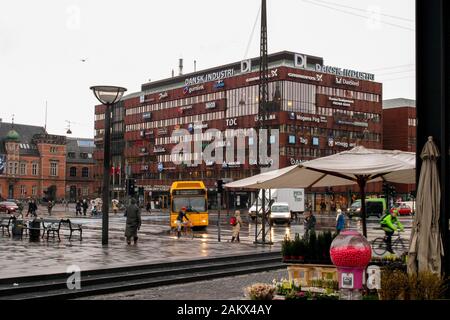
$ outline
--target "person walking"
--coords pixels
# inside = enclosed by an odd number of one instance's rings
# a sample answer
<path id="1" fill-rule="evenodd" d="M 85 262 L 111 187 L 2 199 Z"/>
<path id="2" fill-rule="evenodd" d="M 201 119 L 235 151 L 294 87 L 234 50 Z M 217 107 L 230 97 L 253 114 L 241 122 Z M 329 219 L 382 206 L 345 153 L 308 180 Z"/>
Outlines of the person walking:
<path id="1" fill-rule="evenodd" d="M 146 206 L 146 211 L 149 212 L 150 212 L 151 208 L 151 206 L 150 201 L 147 201 Z"/>
<path id="2" fill-rule="evenodd" d="M 127 206 L 125 214 L 127 219 L 126 220 L 126 226 L 125 235 L 128 246 L 131 244 L 131 238 L 133 238 L 134 244 L 137 244 L 138 238 L 137 232 L 140 228 L 142 223 L 141 216 L 141 212 L 139 207 L 138 207 L 134 198 L 132 198 L 129 205 Z"/>
<path id="3" fill-rule="evenodd" d="M 322 198 L 322 200 L 320 204 L 320 212 L 321 214 L 325 213 L 326 207 L 327 207 L 325 202 Z"/>
<path id="4" fill-rule="evenodd" d="M 304 222 L 305 232 L 305 236 L 304 234 L 305 239 L 308 239 L 310 234 L 313 232 L 315 232 L 316 221 L 316 217 L 314 215 L 312 211 L 309 211 L 306 216 Z"/>
<path id="5" fill-rule="evenodd" d="M 337 209 L 336 224 L 336 232 L 338 236 L 342 230 L 345 229 L 345 218 L 344 214 L 343 214 L 341 209 Z"/>
<path id="6" fill-rule="evenodd" d="M 83 199 L 82 208 L 83 208 L 83 212 L 84 216 L 86 216 L 88 207 L 89 207 L 89 205 L 86 199 Z"/>
<path id="7" fill-rule="evenodd" d="M 392 212 L 387 211 L 387 213 L 381 218 L 380 223 L 380 224 L 382 228 L 385 232 L 385 240 L 387 248 L 387 251 L 393 254 L 394 254 L 394 252 L 392 248 L 392 237 L 395 232 L 399 229 L 401 230 L 399 231 L 404 231 L 404 227 L 403 226 L 400 222 L 397 216 L 398 216 L 398 209 L 393 209 Z"/>
<path id="8" fill-rule="evenodd" d="M 50 200 L 49 199 L 47 206 L 49 216 L 51 216 L 53 206 L 54 206 L 53 202 Z"/>
<path id="9" fill-rule="evenodd" d="M 82 211 L 82 207 L 81 200 L 78 200 L 76 203 L 76 215 L 77 217 L 79 213 L 81 217 Z"/>
<path id="10" fill-rule="evenodd" d="M 34 199 L 30 199 L 32 200 L 28 203 L 28 211 L 26 216 L 30 215 L 36 217 L 37 217 L 36 210 L 37 212 L 37 205 L 35 200 Z"/>
<path id="11" fill-rule="evenodd" d="M 119 209 L 118 206 L 117 201 L 113 201 L 112 204 L 112 208 L 115 215 L 116 215 Z"/>
<path id="12" fill-rule="evenodd" d="M 240 242 L 240 236 L 239 238 L 240 232 L 240 230 L 242 226 L 242 220 L 239 209 L 238 211 L 237 209 L 235 212 L 235 217 L 233 225 L 232 236 L 231 242 L 234 242 L 235 239 L 238 242 Z"/>

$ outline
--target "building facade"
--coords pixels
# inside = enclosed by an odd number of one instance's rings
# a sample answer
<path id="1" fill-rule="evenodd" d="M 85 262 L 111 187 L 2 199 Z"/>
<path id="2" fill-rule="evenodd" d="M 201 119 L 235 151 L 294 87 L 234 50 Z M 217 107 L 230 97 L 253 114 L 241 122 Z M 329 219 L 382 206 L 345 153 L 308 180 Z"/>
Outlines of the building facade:
<path id="1" fill-rule="evenodd" d="M 383 148 L 390 150 L 399 150 L 411 152 L 416 152 L 417 123 L 416 108 L 416 101 L 411 99 L 397 98 L 396 99 L 383 100 Z M 395 185 L 397 192 L 405 198 L 411 192 L 416 190 L 416 185 Z"/>
<path id="2" fill-rule="evenodd" d="M 416 152 L 416 130 L 417 126 L 416 107 L 416 100 L 400 98 L 396 99 L 383 100 L 383 145 L 384 149 L 393 150 L 399 150 L 411 152 Z"/>
<path id="3" fill-rule="evenodd" d="M 229 181 L 241 179 L 259 173 L 261 169 L 249 156 L 256 140 L 249 132 L 260 127 L 261 123 L 268 129 L 268 146 L 278 144 L 277 157 L 280 168 L 340 152 L 361 145 L 371 148 L 382 148 L 382 85 L 376 82 L 371 74 L 324 65 L 323 58 L 285 51 L 269 55 L 269 101 L 264 113 L 259 112 L 259 58 L 252 59 L 142 85 L 141 91 L 124 97 L 119 108 L 123 111 L 123 122 L 115 130 L 123 130 L 124 152 L 114 163 L 122 163 L 121 180 L 133 177 L 144 192 L 143 201 L 150 199 L 166 202 L 171 183 L 176 180 L 202 180 L 212 192 L 215 188 L 215 184 L 218 179 Z M 104 106 L 96 106 L 96 148 L 95 157 L 102 164 L 104 123 Z M 192 143 L 192 152 L 180 154 L 177 162 L 173 161 L 173 151 L 181 142 L 171 136 L 181 129 L 190 134 Z M 245 150 L 245 159 L 240 161 L 235 157 L 229 157 L 221 147 L 230 147 L 229 137 L 233 137 L 245 135 L 245 145 L 233 145 L 235 153 L 240 149 Z M 216 147 L 214 155 L 223 153 L 223 163 L 202 160 L 207 147 L 214 141 Z M 216 140 L 209 129 L 217 129 L 222 135 L 221 141 Z M 238 201 L 246 204 L 246 199 L 243 194 Z M 102 167 L 98 165 L 98 175 Z M 236 197 L 230 201 L 237 202 Z"/>
<path id="4" fill-rule="evenodd" d="M 43 127 L 0 122 L 0 199 L 12 199 L 25 200 L 31 198 L 42 200 L 49 199 L 58 201 L 64 199 L 74 201 L 80 197 L 92 198 L 95 190 L 94 175 L 95 162 L 93 157 L 94 147 L 94 139 L 75 139 L 62 136 L 48 134 Z"/>
<path id="5" fill-rule="evenodd" d="M 86 198 L 91 198 L 94 192 L 96 191 L 95 186 L 94 172 L 95 162 L 93 157 L 94 147 L 94 143 L 93 139 L 67 138 L 66 173 L 66 193 L 65 198 L 72 202 L 74 202 L 79 199 Z"/>
<path id="6" fill-rule="evenodd" d="M 0 197 L 6 199 L 23 199 L 32 198 L 41 199 L 45 198 L 58 199 L 64 198 L 65 194 L 66 152 L 66 137 L 47 134 L 44 128 L 40 127 L 16 124 L 11 124 L 0 122 Z"/>

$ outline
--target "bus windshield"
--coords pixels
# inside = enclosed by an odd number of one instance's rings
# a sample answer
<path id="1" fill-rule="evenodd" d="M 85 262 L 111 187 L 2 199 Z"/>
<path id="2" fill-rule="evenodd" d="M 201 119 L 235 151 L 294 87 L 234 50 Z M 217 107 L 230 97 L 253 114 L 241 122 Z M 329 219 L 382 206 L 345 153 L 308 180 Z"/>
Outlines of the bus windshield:
<path id="1" fill-rule="evenodd" d="M 187 212 L 206 212 L 206 202 L 204 197 L 175 197 L 173 198 L 172 207 L 172 212 L 179 212 L 183 207 L 187 207 Z"/>

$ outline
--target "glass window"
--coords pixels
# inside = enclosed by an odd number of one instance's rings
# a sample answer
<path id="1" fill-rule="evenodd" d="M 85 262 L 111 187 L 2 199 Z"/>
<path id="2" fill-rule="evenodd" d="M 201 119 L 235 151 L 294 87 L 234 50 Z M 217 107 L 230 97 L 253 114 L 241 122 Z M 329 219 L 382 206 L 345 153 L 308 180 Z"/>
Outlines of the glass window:
<path id="1" fill-rule="evenodd" d="M 77 168 L 75 167 L 71 167 L 69 171 L 70 177 L 76 177 L 77 175 Z"/>
<path id="2" fill-rule="evenodd" d="M 32 166 L 32 174 L 33 176 L 37 176 L 38 174 L 38 165 L 37 163 L 33 163 Z"/>
<path id="3" fill-rule="evenodd" d="M 58 163 L 56 162 L 50 162 L 50 176 L 57 176 L 58 174 Z"/>

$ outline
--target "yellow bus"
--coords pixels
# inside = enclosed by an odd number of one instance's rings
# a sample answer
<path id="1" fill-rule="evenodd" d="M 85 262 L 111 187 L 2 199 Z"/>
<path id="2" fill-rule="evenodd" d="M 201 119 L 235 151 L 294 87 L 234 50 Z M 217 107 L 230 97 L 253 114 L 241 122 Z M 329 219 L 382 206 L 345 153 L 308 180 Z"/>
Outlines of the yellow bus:
<path id="1" fill-rule="evenodd" d="M 172 184 L 170 191 L 170 223 L 172 228 L 177 228 L 176 222 L 178 214 L 183 207 L 186 207 L 187 211 L 186 213 L 188 218 L 192 224 L 193 227 L 207 227 L 209 222 L 209 218 L 207 204 L 208 204 L 207 197 L 207 190 L 203 182 L 199 181 L 177 181 Z"/>

